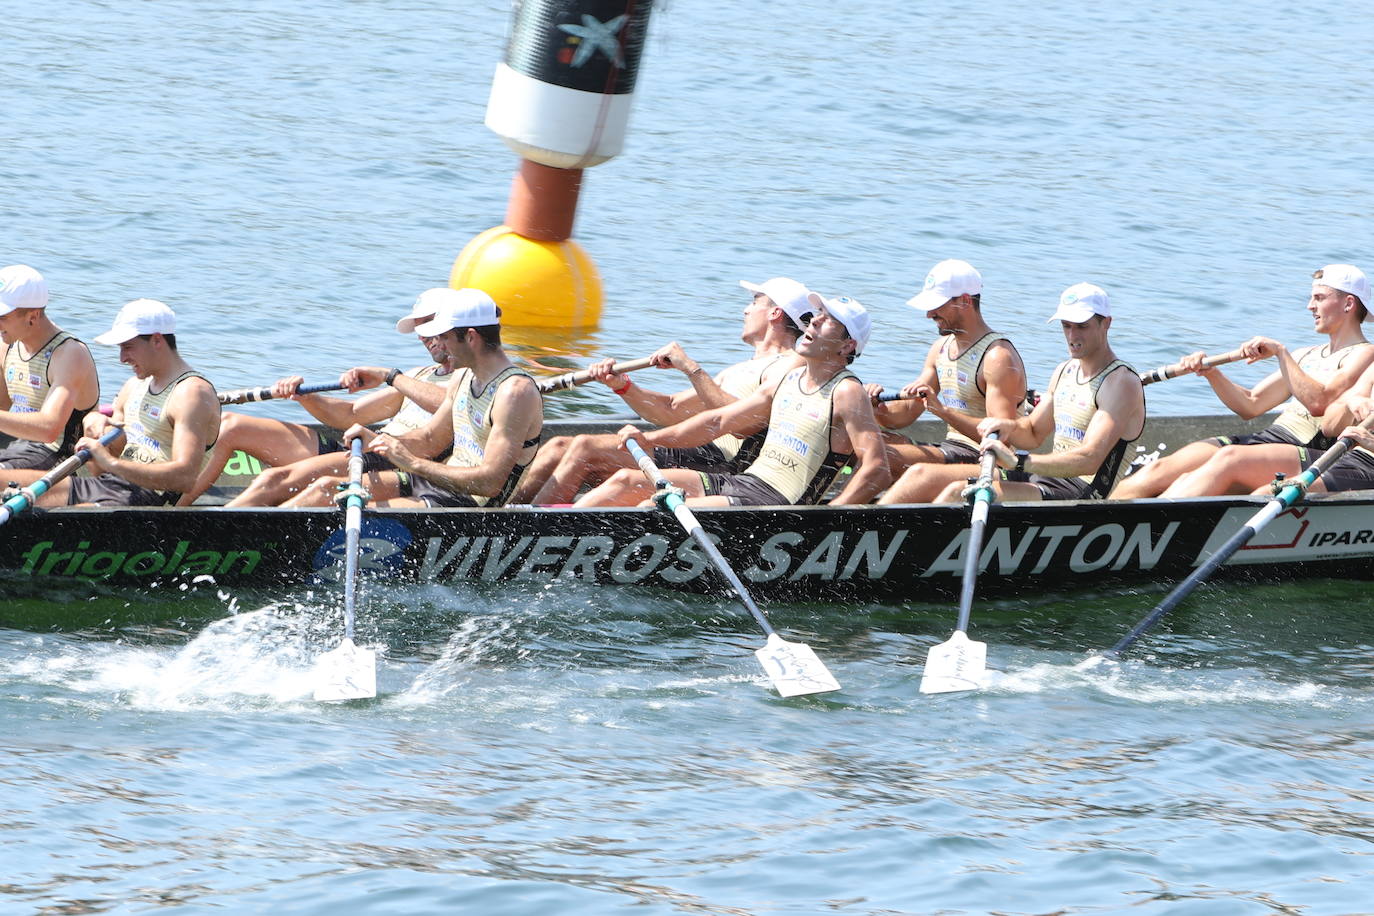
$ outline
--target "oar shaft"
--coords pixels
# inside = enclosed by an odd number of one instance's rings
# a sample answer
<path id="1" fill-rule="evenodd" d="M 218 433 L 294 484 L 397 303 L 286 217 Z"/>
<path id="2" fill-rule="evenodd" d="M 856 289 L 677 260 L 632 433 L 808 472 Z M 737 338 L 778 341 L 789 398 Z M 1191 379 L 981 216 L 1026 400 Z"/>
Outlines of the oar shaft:
<path id="1" fill-rule="evenodd" d="M 255 388 L 246 388 L 220 392 L 218 396 L 219 403 L 223 405 L 238 404 L 271 400 L 276 398 L 271 387 L 259 387 Z M 345 390 L 346 386 L 335 382 L 299 386 L 295 394 L 309 394 Z"/>
<path id="2" fill-rule="evenodd" d="M 351 640 L 354 635 L 356 592 L 363 500 L 361 494 L 361 482 L 363 470 L 362 443 L 361 438 L 353 438 L 348 463 L 350 490 L 346 498 L 345 509 L 345 591 L 344 595 L 345 637 Z"/>
<path id="3" fill-rule="evenodd" d="M 542 380 L 538 384 L 540 391 L 546 393 L 560 391 L 585 384 L 594 378 L 589 370 L 579 370 Z M 613 371 L 617 373 L 624 373 L 639 370 L 652 365 L 652 357 L 646 357 L 613 364 Z"/>
<path id="4" fill-rule="evenodd" d="M 1146 385 L 1174 378 L 1190 372 L 1178 363 L 1158 367 L 1152 370 L 1140 374 L 1141 383 Z M 1243 352 L 1239 349 L 1206 358 L 1201 362 L 1203 366 L 1209 368 L 1237 361 L 1244 358 Z"/>
<path id="5" fill-rule="evenodd" d="M 1109 656 L 1118 655 L 1137 640 L 1226 562 L 1272 520 L 1302 499 L 1304 492 L 1328 469 L 1354 446 L 1354 439 L 1342 437 L 1316 461 L 1272 498 L 1211 556 L 1168 594 L 1166 598 L 1105 654 Z M 1358 425 L 1366 429 L 1374 427 L 1374 413 Z"/>
<path id="6" fill-rule="evenodd" d="M 769 636 L 775 635 L 774 629 L 759 609 L 740 579 L 711 540 L 681 496 L 670 492 L 665 501 L 677 520 L 695 541 L 731 586 L 747 609 Z M 658 489 L 666 489 L 670 483 L 651 458 L 635 440 L 629 439 L 626 443 L 626 447 L 644 474 Z"/>
<path id="7" fill-rule="evenodd" d="M 82 448 L 58 464 L 42 477 L 5 502 L 0 508 L 0 524 L 6 523 L 10 518 L 35 504 L 38 498 L 51 489 L 54 485 L 72 474 L 85 464 L 90 459 L 90 450 Z M 124 433 L 123 429 L 112 425 L 99 438 L 100 445 L 107 446 Z"/>
<path id="8" fill-rule="evenodd" d="M 987 519 L 994 494 L 992 477 L 996 467 L 996 454 L 989 448 L 980 459 L 980 474 L 975 483 L 970 530 L 961 584 L 960 603 L 956 631 L 966 632 L 969 624 Z M 999 438 L 994 432 L 987 437 L 993 439 Z"/>

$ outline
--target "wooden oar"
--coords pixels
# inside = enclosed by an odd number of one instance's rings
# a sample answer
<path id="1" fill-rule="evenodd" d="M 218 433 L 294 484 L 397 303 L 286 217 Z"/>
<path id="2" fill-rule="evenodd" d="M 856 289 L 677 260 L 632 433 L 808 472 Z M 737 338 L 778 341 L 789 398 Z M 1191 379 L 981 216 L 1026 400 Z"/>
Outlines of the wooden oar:
<path id="1" fill-rule="evenodd" d="M 919 689 L 923 693 L 939 693 L 978 689 L 985 685 L 986 665 L 986 643 L 968 640 L 967 633 L 980 557 L 990 506 L 995 494 L 992 478 L 996 465 L 996 454 L 989 448 L 982 456 L 979 476 L 974 484 L 972 514 L 963 572 L 958 618 L 955 631 L 949 640 L 932 648 L 928 654 Z M 990 434 L 987 438 L 996 438 L 996 434 Z"/>
<path id="2" fill-rule="evenodd" d="M 581 370 L 567 373 L 539 381 L 538 386 L 542 393 L 555 392 L 582 385 L 592 380 L 592 376 L 588 370 Z M 646 357 L 620 363 L 616 363 L 613 367 L 613 371 L 617 373 L 624 373 L 645 368 L 652 365 L 652 357 Z"/>
<path id="3" fill-rule="evenodd" d="M 16 514 L 34 506 L 39 498 L 56 484 L 76 471 L 90 459 L 90 450 L 82 448 L 51 469 L 47 474 L 28 486 L 20 489 L 17 494 L 4 501 L 0 508 L 0 526 L 5 523 Z M 124 433 L 121 427 L 111 426 L 100 436 L 99 441 L 102 445 L 108 445 Z"/>
<path id="4" fill-rule="evenodd" d="M 353 641 L 362 509 L 367 494 L 361 483 L 363 464 L 361 438 L 353 438 L 349 463 L 349 483 L 344 492 L 346 541 L 344 611 L 345 635 L 339 646 L 317 660 L 315 672 L 317 682 L 313 697 L 318 701 L 334 701 L 374 697 L 376 693 L 376 664 L 374 651 L 355 646 Z"/>
<path id="5" fill-rule="evenodd" d="M 646 477 L 660 492 L 655 498 L 667 508 L 706 554 L 716 568 L 728 582 L 767 635 L 766 646 L 755 651 L 756 656 L 780 695 L 784 697 L 821 693 L 840 689 L 840 685 L 810 647 L 802 643 L 785 642 L 776 632 L 751 597 L 739 578 L 702 528 L 679 491 L 673 488 L 649 455 L 631 438 L 625 445 Z"/>
<path id="6" fill-rule="evenodd" d="M 219 403 L 223 405 L 238 404 L 271 400 L 276 397 L 270 387 L 259 387 L 232 390 L 218 393 Z M 302 385 L 297 388 L 296 394 L 309 394 L 345 390 L 346 386 L 336 382 L 308 385 Z"/>
<path id="7" fill-rule="evenodd" d="M 1307 489 L 1328 469 L 1354 446 L 1354 439 L 1342 437 L 1294 480 L 1288 483 L 1235 534 L 1200 566 L 1169 593 L 1160 603 L 1111 649 L 1082 663 L 1080 667 L 1094 664 L 1104 658 L 1115 658 L 1183 600 L 1200 584 L 1219 568 L 1273 519 L 1302 499 Z M 1374 413 L 1358 425 L 1366 430 L 1374 426 Z"/>
<path id="8" fill-rule="evenodd" d="M 1191 372 L 1178 363 L 1158 367 L 1140 374 L 1141 383 L 1146 385 L 1165 380 L 1171 379 Z M 1202 366 L 1209 368 L 1237 361 L 1245 357 L 1242 351 L 1238 349 L 1206 358 L 1202 362 Z"/>

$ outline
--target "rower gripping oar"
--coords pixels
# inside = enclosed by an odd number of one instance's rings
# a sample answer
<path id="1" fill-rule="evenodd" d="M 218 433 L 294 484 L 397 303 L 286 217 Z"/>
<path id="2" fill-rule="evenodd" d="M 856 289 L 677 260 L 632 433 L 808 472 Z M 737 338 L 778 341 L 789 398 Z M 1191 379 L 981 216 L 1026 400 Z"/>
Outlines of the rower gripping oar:
<path id="1" fill-rule="evenodd" d="M 636 441 L 632 439 L 626 441 L 626 447 L 646 477 L 660 491 L 654 498 L 667 508 L 708 557 L 767 635 L 766 645 L 754 652 L 779 694 L 784 697 L 821 693 L 840 689 L 840 685 L 807 644 L 784 641 L 776 632 L 756 604 L 739 578 L 701 526 L 677 489 L 672 487 L 662 472 Z"/>
<path id="2" fill-rule="evenodd" d="M 955 631 L 949 640 L 932 648 L 928 654 L 919 689 L 923 693 L 942 693 L 982 688 L 986 679 L 986 643 L 968 640 L 966 633 L 969 623 L 982 546 L 991 503 L 995 495 L 992 478 L 996 467 L 996 454 L 990 448 L 983 453 L 980 463 L 980 473 L 972 488 L 972 513 L 963 571 L 958 618 Z M 987 437 L 994 440 L 998 436 L 993 432 Z"/>
<path id="3" fill-rule="evenodd" d="M 344 609 L 345 635 L 339 646 L 318 659 L 315 671 L 317 682 L 313 697 L 318 701 L 333 701 L 374 697 L 376 693 L 376 664 L 374 651 L 355 646 L 353 640 L 362 512 L 363 505 L 369 494 L 362 487 L 363 460 L 361 438 L 354 438 L 351 445 L 348 486 L 340 492 L 345 508 L 345 536 L 346 540 Z"/>
<path id="4" fill-rule="evenodd" d="M 0 525 L 4 524 L 15 515 L 35 505 L 39 497 L 51 489 L 54 485 L 75 472 L 90 459 L 90 451 L 83 447 L 51 469 L 47 474 L 28 486 L 21 488 L 17 494 L 4 501 L 0 508 Z M 107 446 L 124 433 L 123 429 L 112 425 L 99 438 L 100 445 Z"/>
<path id="5" fill-rule="evenodd" d="M 221 405 L 238 404 L 271 400 L 276 398 L 270 387 L 259 387 L 231 390 L 218 393 L 217 397 Z M 297 388 L 296 394 L 311 394 L 324 392 L 345 390 L 346 386 L 336 382 L 307 385 L 302 385 Z"/>
<path id="6" fill-rule="evenodd" d="M 1307 489 L 1328 469 L 1354 446 L 1354 440 L 1343 436 L 1294 480 L 1289 482 L 1198 568 L 1170 592 L 1160 603 L 1111 649 L 1082 663 L 1080 667 L 1091 665 L 1104 658 L 1114 658 L 1131 645 L 1190 594 L 1193 590 L 1219 568 L 1271 521 L 1303 498 Z M 1358 425 L 1366 430 L 1374 426 L 1374 413 Z"/>
<path id="7" fill-rule="evenodd" d="M 582 385 L 592 380 L 592 374 L 587 370 L 580 370 L 567 373 L 539 381 L 538 386 L 542 393 L 555 392 Z M 653 364 L 652 356 L 614 364 L 613 371 L 617 373 L 624 373 L 645 368 Z"/>
<path id="8" fill-rule="evenodd" d="M 1140 374 L 1141 383 L 1145 385 L 1174 378 L 1190 372 L 1179 363 L 1157 367 L 1157 368 Z M 1239 349 L 1202 359 L 1202 366 L 1209 368 L 1237 361 L 1246 357 L 1243 352 Z"/>

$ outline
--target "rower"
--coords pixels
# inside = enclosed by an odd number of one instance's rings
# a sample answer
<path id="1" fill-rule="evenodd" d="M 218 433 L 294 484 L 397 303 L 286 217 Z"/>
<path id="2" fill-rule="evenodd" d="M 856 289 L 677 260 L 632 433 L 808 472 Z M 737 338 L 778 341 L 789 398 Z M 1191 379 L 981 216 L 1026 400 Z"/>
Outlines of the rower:
<path id="1" fill-rule="evenodd" d="M 846 466 L 856 465 L 851 476 L 831 505 L 866 503 L 891 482 L 890 473 L 869 396 L 848 366 L 862 351 L 871 333 L 871 320 L 861 303 L 847 297 L 825 299 L 813 292 L 807 297 L 814 313 L 805 333 L 797 340 L 796 351 L 804 360 L 775 383 L 731 404 L 703 412 L 667 428 L 645 432 L 626 425 L 618 434 L 622 442 L 634 437 L 642 447 L 695 447 L 726 433 L 747 436 L 767 427 L 760 456 L 739 474 L 699 472 L 683 469 L 663 469 L 667 480 L 684 491 L 688 504 L 698 506 L 815 504 L 821 500 Z M 577 506 L 631 505 L 644 495 L 643 477 L 638 470 L 622 469 L 577 502 Z"/>
<path id="2" fill-rule="evenodd" d="M 760 284 L 739 281 L 752 297 L 744 309 L 741 339 L 754 348 L 751 359 L 732 365 L 712 377 L 674 341 L 653 355 L 655 368 L 674 369 L 686 375 L 692 387 L 672 395 L 638 387 L 628 375 L 612 372 L 613 360 L 604 360 L 588 368 L 594 379 L 605 384 L 639 416 L 658 426 L 669 426 L 705 410 L 733 403 L 776 381 L 800 362 L 793 350 L 812 313 L 808 288 L 793 279 L 777 277 Z M 598 484 L 618 469 L 635 467 L 616 434 L 586 434 L 573 437 L 556 437 L 546 443 L 512 500 L 517 503 L 558 504 L 570 502 L 585 484 Z M 659 450 L 653 457 L 659 467 L 678 467 L 713 473 L 731 473 L 747 467 L 757 456 L 763 440 L 761 434 L 747 438 L 726 434 L 716 440 L 690 449 Z"/>
<path id="3" fill-rule="evenodd" d="M 889 464 L 895 479 L 915 464 L 974 464 L 979 460 L 977 423 L 985 417 L 1014 418 L 1022 414 L 1026 397 L 1026 371 L 1020 355 L 1008 337 L 992 329 L 985 321 L 981 306 L 982 276 L 966 261 L 952 259 L 940 262 L 927 274 L 922 291 L 907 302 L 934 322 L 939 335 L 929 348 L 920 376 L 901 390 L 902 400 L 876 404 L 883 387 L 875 384 L 867 387 L 875 402 L 875 417 L 887 431 L 908 427 L 927 411 L 947 424 L 945 438 L 939 443 L 917 443 L 895 431 L 885 433 Z M 895 486 L 899 495 L 905 487 L 899 478 Z"/>
<path id="4" fill-rule="evenodd" d="M 295 495 L 319 477 L 346 474 L 348 454 L 339 434 L 322 433 L 307 425 L 236 413 L 225 413 L 221 438 L 209 466 L 197 483 L 197 489 L 182 499 L 185 506 L 216 481 L 229 457 L 238 449 L 271 466 L 226 505 L 233 507 L 277 505 Z M 314 394 L 299 394 L 302 376 L 280 378 L 272 387 L 273 398 L 296 401 L 323 424 L 337 430 L 388 421 L 383 430 L 398 435 L 424 425 L 443 400 L 452 371 L 446 353 L 437 341 L 419 336 L 433 362 L 401 372 L 382 367 L 355 367 L 342 374 L 339 383 L 351 392 L 381 388 L 357 400 Z M 435 314 L 440 304 L 457 294 L 449 288 L 434 288 L 421 293 L 406 316 L 395 323 L 398 333 L 409 334 Z M 367 471 L 389 470 L 392 466 L 376 454 L 363 459 Z"/>
<path id="5" fill-rule="evenodd" d="M 1173 454 L 1150 463 L 1122 481 L 1112 493 L 1112 498 L 1136 498 L 1162 495 L 1169 498 L 1246 493 L 1266 484 L 1278 472 L 1296 474 L 1309 463 L 1310 454 L 1328 449 L 1334 440 L 1322 431 L 1324 413 L 1374 362 L 1374 348 L 1366 339 L 1360 326 L 1369 316 L 1370 283 L 1362 271 L 1352 265 L 1332 264 L 1315 271 L 1307 309 L 1313 314 L 1316 331 L 1328 340 L 1291 352 L 1277 340 L 1257 336 L 1240 347 L 1250 363 L 1273 356 L 1278 362 L 1277 369 L 1249 390 L 1232 381 L 1216 368 L 1204 366 L 1205 353 L 1190 354 L 1180 364 L 1206 379 L 1220 400 L 1237 415 L 1250 420 L 1288 401 L 1274 424 L 1254 434 L 1219 436 L 1190 443 Z"/>
<path id="6" fill-rule="evenodd" d="M 93 477 L 66 477 L 37 499 L 39 505 L 161 506 L 174 504 L 194 483 L 208 458 L 219 431 L 220 407 L 212 383 L 186 363 L 177 350 L 175 313 L 165 303 L 142 298 L 123 305 L 109 331 L 94 338 L 97 343 L 120 347 L 120 361 L 129 365 L 135 376 L 124 384 L 115 400 L 111 419 L 96 411 L 85 415 L 83 436 L 74 447 L 90 451 L 88 466 L 101 473 Z M 123 427 L 125 445 L 118 455 L 97 440 L 109 425 Z M 41 470 L 13 471 L 21 485 L 31 484 L 43 475 Z"/>
<path id="7" fill-rule="evenodd" d="M 1112 320 L 1108 293 L 1093 284 L 1079 283 L 1065 290 L 1050 321 L 1060 321 L 1070 358 L 1055 368 L 1045 396 L 1028 416 L 1012 419 L 987 417 L 977 425 L 983 437 L 996 433 L 999 438 L 983 438 L 979 448 L 992 450 L 1002 471 L 992 482 L 1001 499 L 1028 501 L 1104 498 L 1114 484 L 1127 446 L 1143 432 L 1146 413 L 1144 393 L 1138 373 L 1115 355 L 1107 339 Z M 980 472 L 976 464 L 941 467 L 923 466 L 951 475 L 932 496 L 935 502 L 962 502 L 967 481 Z M 1030 454 L 1027 449 L 1038 448 L 1053 434 L 1053 445 L 1049 454 Z M 926 494 L 917 494 L 915 501 L 927 501 Z M 927 482 L 930 487 L 942 482 L 937 478 Z M 889 493 L 882 502 L 894 502 Z"/>
<path id="8" fill-rule="evenodd" d="M 0 360 L 0 432 L 17 440 L 0 451 L 0 469 L 50 469 L 71 454 L 81 431 L 82 416 L 97 406 L 100 393 L 96 366 L 87 345 L 57 326 L 48 315 L 49 290 L 42 274 L 27 265 L 11 265 L 0 269 Z"/>
<path id="9" fill-rule="evenodd" d="M 488 294 L 477 289 L 462 289 L 443 299 L 433 319 L 414 328 L 418 334 L 439 340 L 455 369 L 443 403 L 426 424 L 404 434 L 376 433 L 361 424 L 346 430 L 345 441 L 362 436 L 368 453 L 381 456 L 393 464 L 396 470 L 369 472 L 367 485 L 374 505 L 386 507 L 492 507 L 504 505 L 539 447 L 543 418 L 543 400 L 534 378 L 513 364 L 501 345 L 500 310 Z M 343 479 L 323 477 L 286 504 L 291 506 L 326 505 L 333 499 Z"/>

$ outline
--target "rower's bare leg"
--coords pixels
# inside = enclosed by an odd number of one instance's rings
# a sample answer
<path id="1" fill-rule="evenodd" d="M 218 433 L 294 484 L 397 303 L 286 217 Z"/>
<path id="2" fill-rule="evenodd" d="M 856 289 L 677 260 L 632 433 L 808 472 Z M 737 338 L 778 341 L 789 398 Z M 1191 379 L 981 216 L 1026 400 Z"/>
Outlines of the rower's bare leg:
<path id="1" fill-rule="evenodd" d="M 1201 466 L 1217 453 L 1221 447 L 1209 440 L 1201 440 L 1184 446 L 1176 452 L 1149 463 L 1119 482 L 1109 495 L 1110 499 L 1128 499 L 1158 497 L 1162 494 L 1183 475 Z"/>
<path id="2" fill-rule="evenodd" d="M 334 476 L 321 476 L 312 481 L 299 492 L 281 505 L 289 507 L 318 507 L 334 505 L 337 501 L 340 490 L 349 481 L 345 473 Z M 396 471 L 386 470 L 370 472 L 364 476 L 364 487 L 369 491 L 371 503 L 377 505 L 393 505 L 391 501 L 400 497 L 400 480 Z M 419 505 L 423 505 L 423 501 L 414 501 Z"/>
<path id="3" fill-rule="evenodd" d="M 308 457 L 279 467 L 265 468 L 248 488 L 228 503 L 226 507 L 241 507 L 285 505 L 289 499 L 300 494 L 317 479 L 327 476 L 346 476 L 349 455 L 343 451 Z"/>
<path id="4" fill-rule="evenodd" d="M 317 455 L 319 451 L 319 440 L 314 430 L 300 424 L 236 413 L 223 413 L 218 437 L 208 462 L 193 487 L 182 495 L 177 505 L 186 507 L 213 485 L 236 450 L 241 450 L 274 469 Z M 233 501 L 228 505 L 275 505 L 283 496 L 272 502 L 255 501 L 245 502 Z M 251 491 L 264 479 L 259 475 L 244 494 Z"/>
<path id="5" fill-rule="evenodd" d="M 29 486 L 43 477 L 48 471 L 29 469 L 0 469 L 0 489 L 13 485 L 20 487 Z M 71 486 L 70 479 L 63 478 L 37 498 L 35 505 L 42 507 L 68 506 Z"/>
<path id="6" fill-rule="evenodd" d="M 538 495 L 561 461 L 574 437 L 570 436 L 556 436 L 541 444 L 534 459 L 526 469 L 507 504 L 529 504 L 535 502 Z"/>
<path id="7" fill-rule="evenodd" d="M 994 479 L 993 486 L 997 499 L 1003 501 L 1043 501 L 1043 495 L 1037 486 L 1027 482 L 1005 481 Z M 966 502 L 968 498 L 964 495 L 967 486 L 966 482 L 955 482 L 948 485 L 933 501 L 937 503 L 955 503 Z"/>
<path id="8" fill-rule="evenodd" d="M 621 446 L 619 437 L 614 434 L 591 434 L 574 437 L 568 446 L 562 459 L 532 501 L 537 505 L 572 503 L 583 483 L 598 484 L 622 468 L 634 468 L 634 462 Z"/>
<path id="9" fill-rule="evenodd" d="M 1220 449 L 1205 464 L 1177 481 L 1162 493 L 1163 498 L 1185 498 L 1222 495 L 1247 494 L 1268 484 L 1278 472 L 1290 478 L 1302 472 L 1298 447 L 1284 444 L 1229 446 Z"/>
<path id="10" fill-rule="evenodd" d="M 635 506 L 652 497 L 655 490 L 638 469 L 622 468 L 576 501 L 575 505 L 579 507 Z"/>
<path id="11" fill-rule="evenodd" d="M 937 446 L 925 444 L 916 444 L 894 434 L 884 436 L 886 455 L 893 481 L 898 480 L 907 469 L 917 464 L 945 464 L 947 459 L 943 452 Z"/>
<path id="12" fill-rule="evenodd" d="M 879 504 L 898 504 L 929 503 L 935 501 L 947 487 L 956 484 L 961 488 L 966 486 L 969 478 L 976 478 L 979 473 L 979 466 L 971 464 L 917 464 L 910 467 L 878 500 Z"/>

